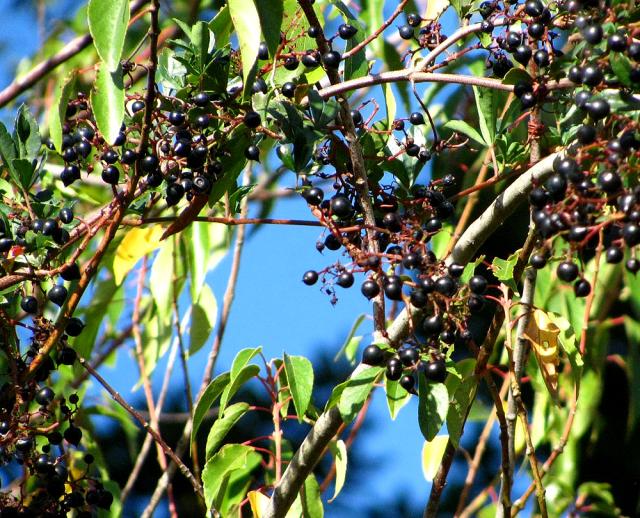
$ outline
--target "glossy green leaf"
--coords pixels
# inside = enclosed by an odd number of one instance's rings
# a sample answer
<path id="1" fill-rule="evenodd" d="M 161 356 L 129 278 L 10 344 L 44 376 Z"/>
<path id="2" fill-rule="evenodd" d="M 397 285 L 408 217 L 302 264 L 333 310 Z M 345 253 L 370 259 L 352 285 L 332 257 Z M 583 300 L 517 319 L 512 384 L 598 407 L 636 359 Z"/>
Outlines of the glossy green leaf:
<path id="1" fill-rule="evenodd" d="M 202 21 L 198 21 L 193 27 L 191 33 L 191 41 L 196 51 L 196 55 L 200 71 L 203 72 L 207 64 L 209 58 L 210 38 L 210 30 L 207 24 Z"/>
<path id="2" fill-rule="evenodd" d="M 473 402 L 477 388 L 477 381 L 475 377 L 471 375 L 464 378 L 457 386 L 451 400 L 446 419 L 448 431 L 452 442 L 457 449 L 460 438 L 461 437 L 469 406 Z"/>
<path id="3" fill-rule="evenodd" d="M 507 258 L 506 260 L 498 257 L 495 257 L 492 262 L 492 267 L 495 277 L 509 287 L 515 292 L 518 293 L 518 289 L 514 279 L 514 269 L 518 259 L 519 251 L 516 251 Z"/>
<path id="4" fill-rule="evenodd" d="M 260 21 L 261 28 L 271 57 L 273 57 L 280 43 L 280 33 L 283 20 L 283 5 L 282 0 L 258 0 L 256 4 Z"/>
<path id="5" fill-rule="evenodd" d="M 630 78 L 630 74 L 633 68 L 631 62 L 623 53 L 617 52 L 611 52 L 609 55 L 608 61 L 614 73 L 623 85 L 628 87 L 632 85 L 632 82 Z"/>
<path id="6" fill-rule="evenodd" d="M 338 403 L 338 407 L 344 422 L 349 423 L 355 418 L 369 396 L 375 382 L 382 373 L 384 369 L 381 367 L 366 367 L 346 382 Z"/>
<path id="7" fill-rule="evenodd" d="M 461 120 L 449 120 L 443 127 L 450 129 L 455 132 L 460 133 L 470 138 L 481 145 L 485 145 L 485 141 L 478 131 L 466 122 Z"/>
<path id="8" fill-rule="evenodd" d="M 254 357 L 262 352 L 262 347 L 258 347 L 254 348 L 246 348 L 239 351 L 234 358 L 230 372 L 232 381 L 238 376 L 242 369 L 244 369 Z"/>
<path id="9" fill-rule="evenodd" d="M 324 512 L 319 485 L 313 472 L 305 480 L 304 485 L 295 501 L 287 513 L 285 518 L 323 518 Z"/>
<path id="10" fill-rule="evenodd" d="M 220 411 L 223 412 L 230 400 L 246 382 L 258 375 L 260 368 L 256 365 L 247 365 L 240 370 L 235 376 L 232 374 L 230 383 L 225 388 L 221 396 L 220 403 Z"/>
<path id="11" fill-rule="evenodd" d="M 118 136 L 124 116 L 125 106 L 125 96 L 122 72 L 122 68 L 118 67 L 115 71 L 111 72 L 102 64 L 97 73 L 94 87 L 91 92 L 91 103 L 98 128 L 108 143 L 112 144 Z"/>
<path id="12" fill-rule="evenodd" d="M 15 142 L 5 126 L 0 121 L 0 157 L 2 161 L 7 168 L 11 169 L 13 160 L 18 156 Z"/>
<path id="13" fill-rule="evenodd" d="M 239 402 L 226 408 L 223 416 L 215 420 L 208 434 L 206 445 L 206 452 L 205 459 L 208 460 L 213 456 L 224 440 L 226 436 L 233 427 L 246 413 L 249 409 L 249 404 L 243 402 Z"/>
<path id="14" fill-rule="evenodd" d="M 255 74 L 254 68 L 256 65 L 261 36 L 261 27 L 259 15 L 254 0 L 229 0 L 228 4 L 230 16 L 239 41 L 244 85 L 245 92 L 251 92 L 252 83 L 252 78 Z"/>
<path id="15" fill-rule="evenodd" d="M 202 348 L 208 339 L 215 325 L 217 318 L 217 311 L 218 311 L 216 298 L 211 289 L 208 285 L 204 285 L 199 294 L 199 299 L 192 305 L 192 317 L 189 341 L 189 356 L 193 355 Z"/>
<path id="16" fill-rule="evenodd" d="M 244 473 L 248 476 L 253 469 L 258 466 L 262 458 L 252 447 L 238 444 L 226 445 L 216 454 L 206 462 L 202 473 L 202 477 L 205 501 L 209 513 L 212 509 L 220 509 L 226 492 L 229 486 L 231 476 L 235 472 L 240 471 Z"/>
<path id="17" fill-rule="evenodd" d="M 390 416 L 392 420 L 395 420 L 399 412 L 411 399 L 411 394 L 401 387 L 398 381 L 393 381 L 386 378 L 385 388 L 387 404 Z"/>
<path id="18" fill-rule="evenodd" d="M 489 145 L 495 142 L 496 128 L 496 124 L 499 107 L 496 98 L 497 96 L 493 89 L 475 87 L 474 85 L 473 89 L 475 97 L 479 120 L 480 129 L 484 142 Z"/>
<path id="19" fill-rule="evenodd" d="M 15 120 L 14 135 L 14 141 L 17 147 L 18 157 L 30 161 L 35 160 L 41 147 L 42 142 L 37 121 L 30 111 L 26 104 L 22 104 L 19 109 Z"/>
<path id="20" fill-rule="evenodd" d="M 215 39 L 215 44 L 217 48 L 223 48 L 229 41 L 232 28 L 231 18 L 229 12 L 228 6 L 224 5 L 217 13 L 215 17 L 209 22 L 209 27 L 214 35 Z"/>
<path id="21" fill-rule="evenodd" d="M 336 499 L 344 486 L 347 471 L 348 455 L 347 448 L 343 440 L 338 440 L 330 443 L 329 447 L 334 459 L 336 470 L 334 489 L 334 495 L 327 501 L 330 503 Z"/>
<path id="22" fill-rule="evenodd" d="M 63 134 L 62 129 L 66 116 L 66 112 L 69 100 L 73 95 L 76 89 L 76 84 L 77 72 L 72 72 L 63 80 L 58 82 L 56 89 L 55 96 L 51 109 L 49 119 L 49 131 L 51 139 L 57 151 L 62 153 L 62 142 Z"/>
<path id="23" fill-rule="evenodd" d="M 449 439 L 449 435 L 438 435 L 431 441 L 425 441 L 422 449 L 421 460 L 423 474 L 426 481 L 431 482 L 434 478 L 437 472 L 441 462 Z"/>
<path id="24" fill-rule="evenodd" d="M 129 0 L 90 0 L 87 12 L 89 28 L 97 52 L 108 71 L 113 72 L 117 71 L 119 67 L 130 17 Z"/>
<path id="25" fill-rule="evenodd" d="M 291 394 L 299 421 L 302 421 L 311 400 L 314 378 L 313 366 L 307 358 L 300 356 L 290 356 L 284 353 L 284 363 L 288 384 L 289 390 Z"/>
<path id="26" fill-rule="evenodd" d="M 449 406 L 449 396 L 445 384 L 428 382 L 424 376 L 419 376 L 419 395 L 418 420 L 421 432 L 427 441 L 433 440 L 441 429 L 446 419 Z"/>
<path id="27" fill-rule="evenodd" d="M 382 85 L 384 95 L 387 120 L 387 130 L 392 130 L 394 125 L 394 121 L 396 116 L 397 110 L 397 104 L 395 96 L 392 85 L 390 83 L 386 83 Z"/>
<path id="28" fill-rule="evenodd" d="M 191 435 L 191 444 L 195 441 L 196 436 L 202 422 L 211 407 L 229 383 L 230 381 L 230 374 L 227 372 L 221 374 L 211 381 L 198 401 L 195 407 L 193 417 L 193 425 Z"/>

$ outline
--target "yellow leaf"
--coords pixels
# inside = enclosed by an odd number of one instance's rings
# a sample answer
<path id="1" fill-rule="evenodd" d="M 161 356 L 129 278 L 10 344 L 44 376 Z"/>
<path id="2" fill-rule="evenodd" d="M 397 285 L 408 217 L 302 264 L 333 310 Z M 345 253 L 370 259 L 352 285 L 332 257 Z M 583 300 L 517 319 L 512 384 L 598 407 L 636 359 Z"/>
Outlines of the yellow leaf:
<path id="1" fill-rule="evenodd" d="M 429 21 L 437 20 L 444 11 L 448 8 L 450 4 L 450 0 L 427 0 L 427 7 L 425 15 L 422 17 L 426 20 L 431 20 Z"/>
<path id="2" fill-rule="evenodd" d="M 248 496 L 253 518 L 261 518 L 269 503 L 269 498 L 265 495 L 257 491 L 249 491 Z"/>
<path id="3" fill-rule="evenodd" d="M 552 398 L 556 403 L 558 400 L 558 375 L 559 359 L 558 338 L 561 330 L 552 320 L 546 312 L 540 309 L 534 309 L 523 336 L 530 341 L 538 363 L 542 376 Z"/>
<path id="4" fill-rule="evenodd" d="M 447 435 L 439 435 L 429 442 L 425 441 L 422 451 L 422 464 L 423 474 L 427 482 L 431 482 L 436 475 L 439 467 L 448 442 L 449 436 Z"/>
<path id="5" fill-rule="evenodd" d="M 125 236 L 118 247 L 114 258 L 113 267 L 113 271 L 116 285 L 120 285 L 128 273 L 141 258 L 158 248 L 161 244 L 160 240 L 163 230 L 160 226 L 150 226 L 152 227 L 142 228 L 137 227 L 130 230 Z"/>

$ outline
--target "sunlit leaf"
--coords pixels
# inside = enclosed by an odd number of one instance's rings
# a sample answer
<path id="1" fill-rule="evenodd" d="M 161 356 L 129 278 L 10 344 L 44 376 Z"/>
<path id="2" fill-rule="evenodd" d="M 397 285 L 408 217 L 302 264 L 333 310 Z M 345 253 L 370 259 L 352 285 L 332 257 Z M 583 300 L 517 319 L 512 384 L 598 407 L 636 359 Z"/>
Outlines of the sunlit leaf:
<path id="1" fill-rule="evenodd" d="M 239 402 L 226 408 L 223 416 L 215 420 L 208 434 L 206 445 L 206 450 L 205 459 L 210 459 L 220 446 L 229 432 L 238 421 L 246 414 L 249 409 L 249 405 L 244 402 Z"/>
<path id="2" fill-rule="evenodd" d="M 299 421 L 302 421 L 311 400 L 314 378 L 313 366 L 307 358 L 300 356 L 290 356 L 284 353 L 284 363 L 288 384 L 289 390 L 291 394 Z"/>
<path id="3" fill-rule="evenodd" d="M 160 237 L 162 234 L 162 227 L 155 225 L 147 227 L 135 227 L 128 231 L 118 247 L 116 253 L 113 263 L 113 270 L 115 281 L 117 285 L 121 284 L 124 279 L 129 272 L 141 258 L 158 248 L 160 245 Z"/>
<path id="4" fill-rule="evenodd" d="M 329 447 L 333 455 L 336 468 L 334 495 L 327 501 L 330 503 L 334 501 L 341 491 L 344 485 L 346 477 L 348 456 L 346 446 L 343 440 L 338 440 L 331 443 Z"/>
<path id="5" fill-rule="evenodd" d="M 97 52 L 109 72 L 113 72 L 118 69 L 123 49 L 128 24 L 130 17 L 129 0 L 90 0 L 87 12 L 89 28 Z"/>
<path id="6" fill-rule="evenodd" d="M 112 144 L 118 136 L 124 116 L 125 104 L 125 95 L 122 72 L 122 68 L 120 67 L 113 71 L 109 71 L 103 64 L 98 70 L 94 87 L 91 92 L 91 103 L 98 128 L 108 143 Z"/>
<path id="7" fill-rule="evenodd" d="M 431 482 L 436 475 L 449 439 L 449 435 L 438 435 L 431 441 L 425 441 L 422 450 L 421 458 L 422 460 L 422 469 L 424 477 L 427 482 Z"/>

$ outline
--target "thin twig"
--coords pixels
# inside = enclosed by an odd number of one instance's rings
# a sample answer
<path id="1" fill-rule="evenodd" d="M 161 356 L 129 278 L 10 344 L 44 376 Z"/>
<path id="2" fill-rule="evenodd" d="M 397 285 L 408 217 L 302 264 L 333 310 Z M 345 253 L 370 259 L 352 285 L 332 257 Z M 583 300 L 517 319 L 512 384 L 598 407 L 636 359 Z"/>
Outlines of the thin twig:
<path id="1" fill-rule="evenodd" d="M 173 460 L 183 474 L 189 481 L 198 495 L 204 498 L 204 495 L 202 487 L 195 478 L 189 469 L 166 443 L 162 438 L 136 410 L 120 396 L 120 394 L 112 388 L 106 380 L 83 358 L 79 356 L 78 361 L 109 393 L 113 399 L 141 424 L 144 430 L 146 430 L 162 448 L 165 454 Z"/>

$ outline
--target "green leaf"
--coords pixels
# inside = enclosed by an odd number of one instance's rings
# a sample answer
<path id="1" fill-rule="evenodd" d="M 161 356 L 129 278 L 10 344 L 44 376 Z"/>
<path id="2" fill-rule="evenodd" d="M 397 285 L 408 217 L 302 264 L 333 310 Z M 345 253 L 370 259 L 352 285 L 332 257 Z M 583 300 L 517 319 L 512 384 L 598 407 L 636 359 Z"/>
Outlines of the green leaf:
<path id="1" fill-rule="evenodd" d="M 443 126 L 456 132 L 460 133 L 470 138 L 478 143 L 482 145 L 486 144 L 482 136 L 478 132 L 478 131 L 466 122 L 461 120 L 450 120 Z"/>
<path id="2" fill-rule="evenodd" d="M 394 121 L 397 111 L 397 104 L 394 92 L 390 83 L 386 83 L 382 85 L 384 95 L 387 120 L 387 130 L 393 130 Z"/>
<path id="3" fill-rule="evenodd" d="M 128 24 L 130 17 L 129 0 L 90 0 L 87 12 L 89 28 L 97 52 L 108 71 L 115 72 L 119 68 Z"/>
<path id="4" fill-rule="evenodd" d="M 449 435 L 438 435 L 431 442 L 425 441 L 422 450 L 421 459 L 422 468 L 424 477 L 427 482 L 432 482 L 438 470 L 449 439 Z"/>
<path id="5" fill-rule="evenodd" d="M 41 147 L 42 143 L 37 122 L 29 110 L 26 104 L 22 104 L 19 109 L 15 122 L 14 137 L 14 141 L 17 147 L 18 157 L 30 161 L 35 160 Z"/>
<path id="6" fill-rule="evenodd" d="M 325 101 L 318 93 L 316 89 L 310 89 L 308 95 L 309 101 L 309 105 L 311 109 L 311 113 L 316 129 L 322 129 L 334 121 L 339 111 L 339 105 L 335 100 L 331 99 Z M 289 111 L 289 107 L 292 103 L 283 103 L 284 107 Z M 303 125 L 301 121 L 299 125 Z"/>
<path id="7" fill-rule="evenodd" d="M 258 0 L 256 4 L 257 5 L 260 22 L 265 41 L 269 50 L 270 55 L 272 58 L 275 54 L 280 42 L 280 34 L 283 18 L 283 5 L 282 0 Z"/>
<path id="8" fill-rule="evenodd" d="M 202 473 L 202 477 L 205 500 L 208 513 L 213 509 L 220 509 L 224 497 L 230 482 L 231 477 L 234 472 L 241 471 L 247 475 L 260 464 L 261 456 L 257 453 L 249 446 L 237 444 L 226 445 L 210 459 L 206 463 Z"/>
<path id="9" fill-rule="evenodd" d="M 477 388 L 477 380 L 473 375 L 469 375 L 462 380 L 455 390 L 448 410 L 446 419 L 448 432 L 453 445 L 457 448 L 459 444 L 459 440 L 462 434 L 465 421 L 469 406 L 473 402 Z"/>
<path id="10" fill-rule="evenodd" d="M 226 373 L 221 374 L 211 381 L 198 401 L 194 410 L 193 419 L 193 425 L 191 435 L 191 445 L 195 441 L 198 430 L 204 418 L 217 398 L 221 395 L 223 391 L 230 382 L 230 375 L 227 371 Z"/>
<path id="11" fill-rule="evenodd" d="M 480 88 L 474 86 L 473 89 L 475 97 L 479 120 L 480 129 L 484 141 L 488 146 L 495 142 L 497 116 L 499 108 L 496 101 L 496 96 L 493 90 L 488 88 Z"/>
<path id="12" fill-rule="evenodd" d="M 457 13 L 459 19 L 461 20 L 465 19 L 472 9 L 474 4 L 474 0 L 451 0 L 451 5 Z"/>
<path id="13" fill-rule="evenodd" d="M 327 501 L 330 503 L 334 501 L 341 491 L 344 485 L 346 477 L 348 457 L 346 445 L 343 440 L 338 440 L 330 443 L 329 448 L 334 458 L 336 470 L 334 490 L 334 495 Z"/>
<path id="14" fill-rule="evenodd" d="M 385 387 L 387 403 L 391 419 L 395 420 L 399 412 L 410 400 L 411 394 L 401 387 L 398 381 L 392 381 L 387 378 Z"/>
<path id="15" fill-rule="evenodd" d="M 0 157 L 7 168 L 11 170 L 13 161 L 17 156 L 17 152 L 16 145 L 11 135 L 3 124 L 0 121 Z"/>
<path id="16" fill-rule="evenodd" d="M 261 27 L 259 15 L 255 5 L 254 0 L 228 0 L 229 13 L 239 41 L 243 75 L 244 87 L 245 92 L 250 92 L 252 85 L 251 77 L 255 73 L 254 68 L 256 64 L 261 35 Z"/>
<path id="17" fill-rule="evenodd" d="M 107 142 L 112 145 L 118 136 L 124 116 L 125 104 L 125 96 L 122 73 L 122 68 L 118 67 L 116 71 L 111 72 L 103 64 L 99 68 L 94 86 L 91 92 L 91 102 L 98 128 Z"/>
<path id="18" fill-rule="evenodd" d="M 223 48 L 229 41 L 232 28 L 231 18 L 229 12 L 228 6 L 226 5 L 221 8 L 213 19 L 209 22 L 209 26 L 215 37 L 215 43 L 217 48 Z"/>
<path id="19" fill-rule="evenodd" d="M 307 358 L 300 356 L 290 356 L 284 353 L 284 363 L 288 384 L 289 390 L 293 399 L 294 405 L 298 419 L 301 423 L 311 400 L 314 378 L 313 366 Z"/>
<path id="20" fill-rule="evenodd" d="M 239 374 L 249 363 L 255 356 L 261 353 L 263 347 L 259 347 L 253 348 L 246 348 L 239 351 L 236 355 L 233 361 L 230 373 L 232 382 Z"/>
<path id="21" fill-rule="evenodd" d="M 62 142 L 63 134 L 62 129 L 66 116 L 67 105 L 75 90 L 77 73 L 72 71 L 63 81 L 59 81 L 56 88 L 55 97 L 51 109 L 49 119 L 49 133 L 55 147 L 58 152 L 62 153 Z"/>
<path id="22" fill-rule="evenodd" d="M 421 375 L 419 378 L 419 395 L 418 420 L 421 432 L 427 441 L 433 440 L 436 436 L 444 423 L 447 415 L 449 404 L 449 396 L 445 384 L 441 383 L 431 383 L 427 381 L 425 377 Z"/>
<path id="23" fill-rule="evenodd" d="M 220 403 L 220 412 L 224 411 L 229 401 L 241 387 L 246 382 L 258 375 L 260 368 L 256 365 L 247 365 L 238 372 L 236 376 L 232 374 L 230 383 L 225 388 L 221 396 Z"/>
<path id="24" fill-rule="evenodd" d="M 628 87 L 632 86 L 632 82 L 630 78 L 630 74 L 633 68 L 631 62 L 624 54 L 617 52 L 611 52 L 609 55 L 608 61 L 614 73 L 621 83 Z"/>
<path id="25" fill-rule="evenodd" d="M 201 74 L 205 70 L 209 57 L 210 35 L 210 30 L 207 23 L 200 21 L 193 26 L 191 33 L 191 40 L 196 52 L 196 56 L 198 60 L 199 69 Z"/>
<path id="26" fill-rule="evenodd" d="M 36 166 L 35 162 L 27 159 L 14 159 L 12 163 L 12 168 L 9 168 L 10 172 L 15 181 L 21 185 L 25 191 L 29 190 L 35 180 Z"/>
<path id="27" fill-rule="evenodd" d="M 338 405 L 343 421 L 347 424 L 351 422 L 363 406 L 369 395 L 377 378 L 380 376 L 384 369 L 381 367 L 366 367 L 346 382 L 339 399 Z"/>
<path id="28" fill-rule="evenodd" d="M 305 480 L 305 483 L 296 499 L 284 518 L 322 518 L 324 515 L 319 485 L 315 477 L 312 472 Z"/>
<path id="29" fill-rule="evenodd" d="M 340 357 L 344 354 L 349 361 L 353 363 L 357 350 L 362 339 L 362 336 L 355 336 L 355 334 L 362 323 L 366 319 L 366 314 L 361 314 L 356 319 L 347 336 L 343 345 L 334 358 L 334 361 L 338 361 Z"/>
<path id="30" fill-rule="evenodd" d="M 244 402 L 239 402 L 228 407 L 225 411 L 223 416 L 215 420 L 208 434 L 206 445 L 206 454 L 205 459 L 209 460 L 217 450 L 226 436 L 233 427 L 246 413 L 249 409 L 249 404 Z"/>
<path id="31" fill-rule="evenodd" d="M 199 294 L 199 299 L 192 305 L 192 317 L 190 333 L 189 352 L 189 356 L 193 356 L 198 351 L 202 348 L 208 339 L 215 325 L 217 317 L 217 302 L 214 294 L 208 285 L 204 285 Z"/>
<path id="32" fill-rule="evenodd" d="M 492 262 L 492 267 L 495 277 L 509 287 L 515 292 L 518 293 L 518 289 L 514 277 L 514 269 L 518 259 L 519 251 L 516 251 L 505 260 L 498 257 L 495 257 Z"/>

